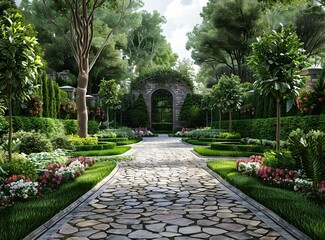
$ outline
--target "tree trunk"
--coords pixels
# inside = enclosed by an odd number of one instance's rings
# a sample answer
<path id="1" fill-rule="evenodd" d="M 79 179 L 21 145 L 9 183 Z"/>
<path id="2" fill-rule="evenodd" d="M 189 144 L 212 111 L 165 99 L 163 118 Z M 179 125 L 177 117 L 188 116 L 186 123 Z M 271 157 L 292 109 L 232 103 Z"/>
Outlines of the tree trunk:
<path id="1" fill-rule="evenodd" d="M 114 112 L 114 127 L 116 130 L 117 125 L 116 120 L 116 109 Z"/>
<path id="2" fill-rule="evenodd" d="M 88 81 L 88 71 L 81 71 L 79 72 L 78 81 L 77 95 L 76 100 L 77 110 L 78 130 L 78 135 L 83 138 L 87 137 L 88 127 L 88 118 L 86 102 L 86 96 Z"/>
<path id="3" fill-rule="evenodd" d="M 109 129 L 109 110 L 108 106 L 106 110 L 107 112 L 107 129 Z"/>
<path id="4" fill-rule="evenodd" d="M 9 128 L 8 145 L 8 154 L 9 162 L 13 161 L 12 160 L 12 135 L 13 129 L 12 131 L 13 126 L 12 121 L 12 96 L 10 95 L 8 100 L 9 100 L 8 104 L 9 116 Z"/>
<path id="5" fill-rule="evenodd" d="M 232 111 L 229 111 L 229 132 L 232 132 Z"/>
<path id="6" fill-rule="evenodd" d="M 279 151 L 280 149 L 280 139 L 281 123 L 281 117 L 280 119 L 281 115 L 281 99 L 278 97 L 276 100 L 277 116 L 276 134 L 276 151 Z"/>
<path id="7" fill-rule="evenodd" d="M 222 113 L 220 109 L 219 110 L 219 124 L 218 128 L 221 129 L 221 125 L 222 115 L 221 116 Z"/>
<path id="8" fill-rule="evenodd" d="M 210 118 L 211 127 L 212 129 L 213 121 L 213 111 L 211 108 L 210 114 L 211 120 Z"/>

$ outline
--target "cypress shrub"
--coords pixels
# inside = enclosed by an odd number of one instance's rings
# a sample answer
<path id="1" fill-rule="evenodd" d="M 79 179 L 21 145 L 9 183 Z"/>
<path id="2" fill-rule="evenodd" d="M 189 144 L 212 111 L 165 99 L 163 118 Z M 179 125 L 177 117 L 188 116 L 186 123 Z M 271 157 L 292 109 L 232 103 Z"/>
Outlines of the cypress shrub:
<path id="1" fill-rule="evenodd" d="M 140 94 L 137 100 L 134 102 L 133 107 L 131 114 L 131 118 L 132 124 L 133 127 L 137 127 L 146 126 L 149 122 L 149 116 L 147 108 L 143 94 Z"/>
<path id="2" fill-rule="evenodd" d="M 204 120 L 205 116 L 203 111 L 201 111 L 201 106 L 202 96 L 197 94 L 192 94 L 188 93 L 185 98 L 182 106 L 180 111 L 179 120 L 185 122 L 185 127 L 196 127 L 204 125 Z"/>
<path id="3" fill-rule="evenodd" d="M 48 79 L 46 75 L 44 74 L 43 73 L 42 80 L 42 88 L 43 104 L 43 117 L 50 117 L 49 108 L 49 94 L 48 83 Z"/>

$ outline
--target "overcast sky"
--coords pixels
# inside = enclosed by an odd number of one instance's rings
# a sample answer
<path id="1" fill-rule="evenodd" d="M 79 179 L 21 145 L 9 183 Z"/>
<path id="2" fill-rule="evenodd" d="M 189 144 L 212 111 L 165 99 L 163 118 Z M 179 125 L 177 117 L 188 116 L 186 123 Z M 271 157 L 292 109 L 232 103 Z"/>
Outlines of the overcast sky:
<path id="1" fill-rule="evenodd" d="M 171 44 L 173 51 L 179 55 L 179 59 L 187 58 L 191 59 L 191 55 L 189 51 L 187 51 L 185 47 L 187 40 L 186 32 L 187 33 L 191 31 L 196 24 L 200 24 L 202 20 L 200 16 L 200 11 L 201 13 L 203 7 L 207 4 L 208 0 L 143 0 L 144 4 L 145 4 L 144 9 L 150 12 L 156 10 L 160 12 L 166 18 L 167 22 L 163 27 L 164 34 L 166 37 L 168 42 Z"/>

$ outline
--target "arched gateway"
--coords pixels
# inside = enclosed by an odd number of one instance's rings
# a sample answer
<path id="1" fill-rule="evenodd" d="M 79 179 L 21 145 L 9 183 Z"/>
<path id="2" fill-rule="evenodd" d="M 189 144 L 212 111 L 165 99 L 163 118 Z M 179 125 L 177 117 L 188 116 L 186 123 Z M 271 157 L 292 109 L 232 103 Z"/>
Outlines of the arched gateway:
<path id="1" fill-rule="evenodd" d="M 190 79 L 183 76 L 178 72 L 173 70 L 160 70 L 149 74 L 139 77 L 132 82 L 131 87 L 132 95 L 133 93 L 136 99 L 141 93 L 144 96 L 149 115 L 149 125 L 146 127 L 150 127 L 158 131 L 171 131 L 176 128 L 182 126 L 182 122 L 178 120 L 181 107 L 187 94 L 193 92 L 193 84 Z"/>

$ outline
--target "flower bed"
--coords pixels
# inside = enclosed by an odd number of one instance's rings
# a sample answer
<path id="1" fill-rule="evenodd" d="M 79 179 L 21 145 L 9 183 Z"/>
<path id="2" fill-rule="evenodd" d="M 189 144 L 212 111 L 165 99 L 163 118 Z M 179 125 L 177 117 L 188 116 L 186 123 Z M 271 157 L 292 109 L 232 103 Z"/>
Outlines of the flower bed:
<path id="1" fill-rule="evenodd" d="M 318 184 L 314 185 L 312 181 L 304 177 L 300 170 L 295 171 L 295 170 L 275 168 L 269 167 L 263 165 L 263 160 L 262 156 L 257 156 L 253 155 L 247 160 L 238 160 L 236 164 L 237 170 L 243 174 L 251 176 L 258 178 L 262 180 L 266 183 L 273 186 L 283 188 L 290 189 L 296 192 L 306 193 L 305 194 L 310 197 L 316 198 L 322 202 L 324 202 L 325 198 L 325 180 L 320 181 Z"/>
<path id="2" fill-rule="evenodd" d="M 42 153 L 29 156 L 29 161 L 34 164 L 34 166 L 37 170 L 37 178 L 32 180 L 29 178 L 25 177 L 23 173 L 18 175 L 14 174 L 10 176 L 5 177 L 0 185 L 0 207 L 5 207 L 13 204 L 17 201 L 23 200 L 34 197 L 38 197 L 50 192 L 57 190 L 61 184 L 71 181 L 82 174 L 84 171 L 95 163 L 95 159 L 91 158 L 77 157 L 79 158 L 69 158 L 63 157 L 62 151 L 57 151 L 53 153 Z"/>

